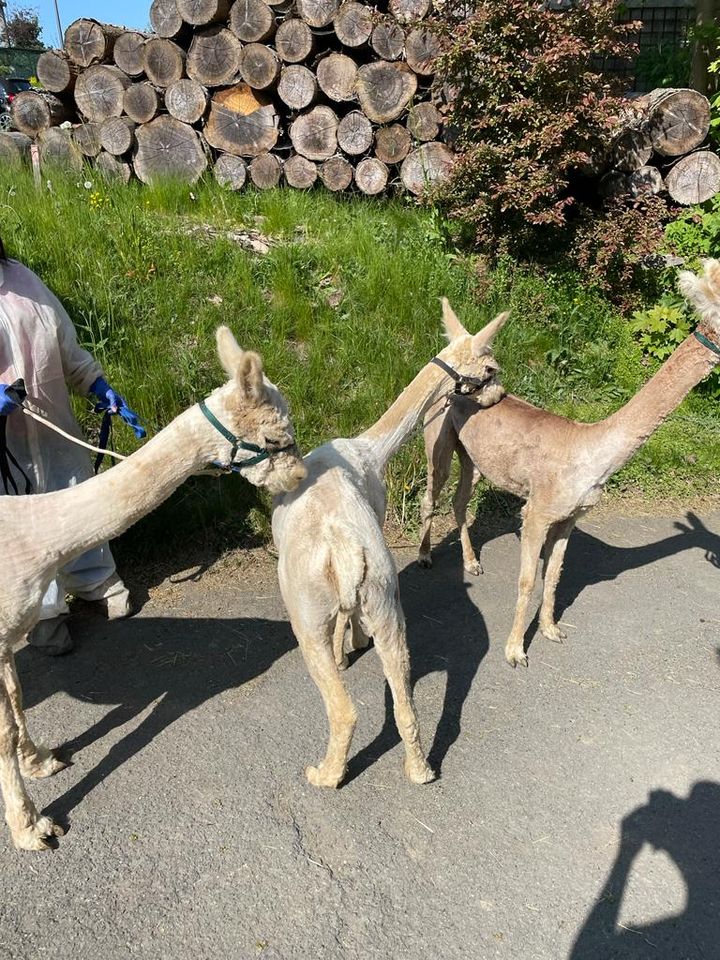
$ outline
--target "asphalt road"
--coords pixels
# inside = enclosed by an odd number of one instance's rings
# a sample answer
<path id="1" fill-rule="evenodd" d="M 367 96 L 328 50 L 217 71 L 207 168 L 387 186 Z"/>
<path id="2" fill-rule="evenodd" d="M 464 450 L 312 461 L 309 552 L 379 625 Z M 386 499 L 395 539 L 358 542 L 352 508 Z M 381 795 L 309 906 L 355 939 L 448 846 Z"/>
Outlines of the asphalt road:
<path id="1" fill-rule="evenodd" d="M 24 647 L 17 655 L 31 728 L 40 739 L 72 749 L 76 763 L 54 778 L 29 784 L 36 802 L 71 828 L 52 854 L 18 853 L 5 835 L 0 844 L 0 956 L 4 960 L 114 958 L 282 958 L 581 960 L 719 958 L 720 954 L 720 751 L 717 740 L 720 663 L 720 517 L 605 519 L 590 516 L 572 537 L 559 594 L 570 639 L 561 646 L 533 636 L 528 670 L 508 668 L 502 654 L 513 611 L 519 551 L 514 532 L 496 535 L 484 548 L 485 576 L 468 582 L 454 536 L 437 550 L 432 572 L 418 570 L 412 549 L 397 551 L 423 739 L 441 779 L 423 788 L 406 782 L 381 668 L 372 648 L 357 658 L 346 677 L 360 716 L 346 785 L 336 792 L 319 791 L 304 781 L 303 768 L 325 750 L 325 714 L 284 617 L 272 564 L 247 560 L 145 586 L 146 602 L 137 617 L 110 625 L 86 610 L 77 616 L 78 650 L 54 661 Z"/>

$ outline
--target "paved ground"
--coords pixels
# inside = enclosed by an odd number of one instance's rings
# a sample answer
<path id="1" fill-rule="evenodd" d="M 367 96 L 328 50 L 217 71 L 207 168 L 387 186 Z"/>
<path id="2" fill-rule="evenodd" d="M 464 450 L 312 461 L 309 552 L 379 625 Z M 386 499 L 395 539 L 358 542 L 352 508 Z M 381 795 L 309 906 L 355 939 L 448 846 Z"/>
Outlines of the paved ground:
<path id="1" fill-rule="evenodd" d="M 513 531 L 497 536 L 484 548 L 485 576 L 468 584 L 454 537 L 439 548 L 430 574 L 412 564 L 413 550 L 398 551 L 420 715 L 427 747 L 442 779 L 424 788 L 405 783 L 378 659 L 371 649 L 358 658 L 346 676 L 360 716 L 347 785 L 335 793 L 310 788 L 301 772 L 324 748 L 325 716 L 285 621 L 272 564 L 247 561 L 230 571 L 227 563 L 193 579 L 151 584 L 143 612 L 127 623 L 109 625 L 85 612 L 78 628 L 80 648 L 71 656 L 51 662 L 25 647 L 18 657 L 32 729 L 51 742 L 69 741 L 76 764 L 49 781 L 30 784 L 38 804 L 69 823 L 70 831 L 51 855 L 20 854 L 0 839 L 0 958 L 28 958 L 283 958 L 583 960 L 717 958 L 720 954 L 720 777 L 718 731 L 720 660 L 720 514 L 700 519 L 589 519 L 572 539 L 560 592 L 570 639 L 563 645 L 533 639 L 528 670 L 511 671 L 502 653 L 513 607 L 519 548 Z"/>

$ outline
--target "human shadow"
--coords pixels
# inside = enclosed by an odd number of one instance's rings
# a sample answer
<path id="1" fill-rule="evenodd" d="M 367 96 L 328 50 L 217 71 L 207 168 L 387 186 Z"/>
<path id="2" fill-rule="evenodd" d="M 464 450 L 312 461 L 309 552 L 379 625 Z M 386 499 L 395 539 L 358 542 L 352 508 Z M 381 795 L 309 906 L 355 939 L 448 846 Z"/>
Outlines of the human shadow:
<path id="1" fill-rule="evenodd" d="M 635 810 L 622 821 L 620 847 L 607 879 L 571 950 L 569 960 L 684 960 L 715 957 L 720 953 L 720 844 L 717 826 L 720 819 L 720 783 L 702 780 L 695 784 L 686 799 L 663 790 L 651 791 L 647 804 Z M 681 872 L 687 891 L 686 905 L 682 912 L 648 924 L 620 925 L 619 919 L 623 895 L 635 859 L 645 845 L 668 854 Z"/>

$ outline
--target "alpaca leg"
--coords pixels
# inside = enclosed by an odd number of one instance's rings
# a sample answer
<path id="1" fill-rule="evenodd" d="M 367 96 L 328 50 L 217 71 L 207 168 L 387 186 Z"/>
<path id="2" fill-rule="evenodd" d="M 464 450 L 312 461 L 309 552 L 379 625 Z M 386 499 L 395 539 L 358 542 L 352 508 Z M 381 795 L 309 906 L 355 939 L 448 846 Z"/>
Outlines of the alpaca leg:
<path id="1" fill-rule="evenodd" d="M 443 429 L 438 436 L 433 428 L 426 425 L 426 445 L 428 476 L 426 490 L 421 505 L 422 538 L 419 549 L 418 562 L 421 567 L 428 568 L 432 567 L 431 546 L 432 521 L 438 498 L 450 475 L 454 444 L 450 442 L 448 427 Z"/>
<path id="2" fill-rule="evenodd" d="M 474 488 L 481 476 L 475 469 L 473 462 L 463 447 L 459 444 L 457 450 L 459 456 L 461 470 L 460 477 L 453 501 L 453 505 L 456 522 L 460 532 L 464 569 L 472 575 L 477 576 L 483 573 L 481 561 L 475 554 L 469 535 L 467 520 L 467 509 Z"/>
<path id="3" fill-rule="evenodd" d="M 17 753 L 19 736 L 11 703 L 4 682 L 0 679 L 0 787 L 5 805 L 5 815 L 13 842 L 17 848 L 29 850 L 48 850 L 47 837 L 60 836 L 64 833 L 50 818 L 40 816 L 26 791 L 20 770 Z"/>
<path id="4" fill-rule="evenodd" d="M 346 670 L 348 665 L 348 658 L 345 652 L 345 637 L 348 626 L 348 617 L 340 610 L 337 615 L 333 636 L 333 652 L 336 665 L 339 670 Z"/>
<path id="5" fill-rule="evenodd" d="M 536 515 L 527 503 L 523 511 L 524 519 L 521 535 L 521 563 L 518 587 L 518 597 L 513 625 L 505 649 L 505 655 L 508 662 L 513 666 L 520 664 L 527 666 L 528 661 L 524 648 L 524 638 L 527 610 L 535 583 L 540 555 L 549 526 L 549 522 L 545 517 Z"/>
<path id="6" fill-rule="evenodd" d="M 308 766 L 305 772 L 310 783 L 316 786 L 337 787 L 345 775 L 349 750 L 357 719 L 357 714 L 338 672 L 330 635 L 318 637 L 297 632 L 300 647 L 307 667 L 323 698 L 329 725 L 329 740 L 325 758 L 316 766 Z"/>
<path id="7" fill-rule="evenodd" d="M 53 775 L 68 765 L 58 759 L 50 749 L 44 746 L 37 746 L 30 737 L 27 726 L 22 704 L 22 692 L 16 670 L 13 652 L 9 650 L 2 662 L 2 677 L 11 705 L 18 734 L 18 761 L 23 775 L 37 778 Z"/>
<path id="8" fill-rule="evenodd" d="M 561 572 L 568 540 L 575 523 L 575 518 L 569 518 L 553 525 L 549 532 L 545 547 L 545 563 L 542 604 L 539 619 L 540 630 L 545 638 L 561 643 L 567 635 L 561 630 L 555 620 L 555 598 L 557 586 Z"/>

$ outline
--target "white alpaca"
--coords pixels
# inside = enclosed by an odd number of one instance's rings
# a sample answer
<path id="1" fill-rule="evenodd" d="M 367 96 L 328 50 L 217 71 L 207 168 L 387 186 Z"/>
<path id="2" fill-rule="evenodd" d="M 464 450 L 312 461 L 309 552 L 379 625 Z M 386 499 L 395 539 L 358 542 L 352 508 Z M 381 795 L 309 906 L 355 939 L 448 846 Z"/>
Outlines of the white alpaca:
<path id="1" fill-rule="evenodd" d="M 297 451 L 285 400 L 275 386 L 264 378 L 259 355 L 241 350 L 228 328 L 222 327 L 217 330 L 218 355 L 231 380 L 213 392 L 204 405 L 193 405 L 137 452 L 109 471 L 69 489 L 36 496 L 0 497 L 0 526 L 6 558 L 0 594 L 0 784 L 13 843 L 21 849 L 46 850 L 46 839 L 63 831 L 47 817 L 40 816 L 25 789 L 21 775 L 40 777 L 53 774 L 65 765 L 46 748 L 36 746 L 27 732 L 12 647 L 36 624 L 46 586 L 66 563 L 98 543 L 118 535 L 168 497 L 187 478 L 212 462 L 246 464 L 243 473 L 249 481 L 276 493 L 293 489 L 307 473 Z"/>
<path id="2" fill-rule="evenodd" d="M 386 496 L 384 474 L 388 461 L 408 438 L 429 405 L 453 387 L 453 380 L 442 366 L 431 361 L 380 419 L 356 439 L 336 439 L 311 452 L 304 460 L 309 475 L 294 492 L 277 497 L 273 517 L 273 534 L 279 553 L 279 578 L 281 591 L 308 670 L 320 690 L 329 719 L 329 743 L 324 761 L 305 770 L 309 781 L 316 786 L 338 787 L 344 774 L 357 715 L 339 673 L 346 625 L 351 622 L 356 631 L 374 639 L 393 697 L 396 722 L 406 750 L 405 770 L 412 782 L 426 783 L 435 777 L 423 754 L 410 684 L 409 659 L 396 569 L 382 534 Z M 504 392 L 496 381 L 497 367 L 488 345 L 508 315 L 502 314 L 473 337 L 463 329 L 444 301 L 444 321 L 450 343 L 437 358 L 463 376 L 478 378 L 476 398 L 481 404 L 494 404 Z"/>

